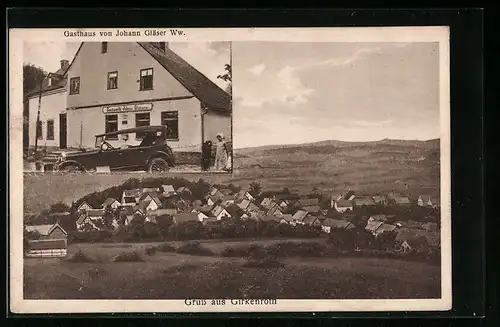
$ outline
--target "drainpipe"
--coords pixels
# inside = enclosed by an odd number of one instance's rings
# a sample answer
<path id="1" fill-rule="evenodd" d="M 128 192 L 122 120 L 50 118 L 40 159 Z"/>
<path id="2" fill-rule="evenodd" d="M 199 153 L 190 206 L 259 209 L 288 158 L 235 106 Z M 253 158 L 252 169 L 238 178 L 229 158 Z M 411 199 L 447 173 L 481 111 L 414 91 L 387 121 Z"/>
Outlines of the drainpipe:
<path id="1" fill-rule="evenodd" d="M 35 129 L 35 141 L 34 158 L 36 162 L 37 157 L 38 143 L 38 136 L 39 138 L 38 131 L 38 127 L 40 120 L 41 100 L 42 96 L 43 84 L 44 80 L 50 76 L 50 72 L 49 74 L 48 74 L 41 79 L 40 84 L 39 96 L 38 107 L 36 124 Z"/>

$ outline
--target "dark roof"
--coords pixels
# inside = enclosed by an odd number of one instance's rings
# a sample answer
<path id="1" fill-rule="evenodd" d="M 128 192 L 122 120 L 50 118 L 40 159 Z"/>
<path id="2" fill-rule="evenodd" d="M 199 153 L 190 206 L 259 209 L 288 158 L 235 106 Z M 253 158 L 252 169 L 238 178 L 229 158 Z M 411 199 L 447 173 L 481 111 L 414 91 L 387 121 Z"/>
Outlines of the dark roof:
<path id="1" fill-rule="evenodd" d="M 317 198 L 308 198 L 304 199 L 301 199 L 298 201 L 301 206 L 314 206 L 319 204 L 319 199 Z"/>
<path id="2" fill-rule="evenodd" d="M 180 213 L 174 216 L 175 222 L 177 223 L 181 223 L 191 221 L 199 221 L 198 215 L 197 213 L 185 212 L 184 213 Z"/>
<path id="3" fill-rule="evenodd" d="M 120 130 L 112 132 L 101 134 L 95 135 L 96 137 L 107 136 L 112 136 L 120 134 L 129 133 L 144 132 L 155 132 L 162 131 L 166 130 L 166 126 L 162 125 L 158 125 L 154 126 L 148 126 L 138 127 Z"/>
<path id="4" fill-rule="evenodd" d="M 60 76 L 52 74 L 51 75 L 57 78 L 52 79 L 52 82 L 50 86 L 47 84 L 42 87 L 42 94 L 51 91 L 64 88 L 67 84 L 67 79 L 61 76 Z M 29 98 L 40 94 L 40 87 L 37 87 L 37 88 L 25 95 Z"/>
<path id="5" fill-rule="evenodd" d="M 141 46 L 154 58 L 188 90 L 205 105 L 210 109 L 223 111 L 230 113 L 232 109 L 231 100 L 231 96 L 204 75 L 197 70 L 169 48 L 165 48 L 165 52 L 149 42 L 137 42 Z"/>

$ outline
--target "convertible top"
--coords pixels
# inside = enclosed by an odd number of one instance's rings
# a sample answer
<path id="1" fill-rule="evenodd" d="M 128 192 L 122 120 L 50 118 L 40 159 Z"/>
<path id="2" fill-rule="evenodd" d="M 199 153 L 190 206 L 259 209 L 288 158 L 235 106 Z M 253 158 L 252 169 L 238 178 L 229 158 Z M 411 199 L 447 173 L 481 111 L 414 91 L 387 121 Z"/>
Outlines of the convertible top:
<path id="1" fill-rule="evenodd" d="M 158 125 L 156 126 L 150 126 L 138 127 L 120 130 L 118 131 L 101 134 L 95 135 L 95 137 L 110 136 L 111 136 L 128 133 L 133 133 L 142 132 L 140 133 L 152 132 L 165 131 L 166 127 L 166 126 L 162 125 Z"/>

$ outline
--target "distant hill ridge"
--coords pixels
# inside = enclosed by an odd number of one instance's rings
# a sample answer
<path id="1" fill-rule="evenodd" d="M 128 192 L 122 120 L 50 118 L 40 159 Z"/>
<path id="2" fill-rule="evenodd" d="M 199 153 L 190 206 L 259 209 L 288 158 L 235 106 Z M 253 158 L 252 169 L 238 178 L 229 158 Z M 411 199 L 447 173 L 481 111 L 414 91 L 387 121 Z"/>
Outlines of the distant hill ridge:
<path id="1" fill-rule="evenodd" d="M 234 151 L 239 154 L 258 151 L 272 150 L 276 149 L 295 148 L 332 146 L 337 147 L 366 146 L 413 146 L 420 146 L 428 148 L 434 148 L 438 149 L 440 145 L 440 139 L 432 139 L 423 141 L 417 140 L 386 139 L 374 141 L 355 142 L 334 140 L 328 140 L 309 143 L 295 144 L 267 145 L 263 146 L 240 148 L 235 148 Z"/>

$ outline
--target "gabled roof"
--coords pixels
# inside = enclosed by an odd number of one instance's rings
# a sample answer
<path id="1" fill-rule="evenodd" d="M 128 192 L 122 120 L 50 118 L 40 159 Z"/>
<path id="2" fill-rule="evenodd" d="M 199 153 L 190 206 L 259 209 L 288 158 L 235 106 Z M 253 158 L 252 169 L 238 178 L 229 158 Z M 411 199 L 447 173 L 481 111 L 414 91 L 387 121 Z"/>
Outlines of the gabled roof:
<path id="1" fill-rule="evenodd" d="M 387 200 L 387 198 L 385 196 L 381 195 L 375 195 L 377 196 L 373 196 L 372 198 L 376 204 L 380 203 L 388 201 Z"/>
<path id="2" fill-rule="evenodd" d="M 294 219 L 299 220 L 301 221 L 303 218 L 307 216 L 308 212 L 303 210 L 298 210 L 293 216 Z"/>
<path id="3" fill-rule="evenodd" d="M 249 205 L 252 202 L 248 201 L 250 200 L 244 199 L 242 201 L 237 204 L 240 208 L 245 209 L 247 209 Z"/>
<path id="4" fill-rule="evenodd" d="M 346 194 L 345 193 L 343 197 L 346 201 L 347 200 L 352 196 L 355 195 L 355 192 L 351 190 L 350 192 L 349 190 Z"/>
<path id="5" fill-rule="evenodd" d="M 378 214 L 370 216 L 370 220 L 373 221 L 382 221 L 382 222 L 387 220 L 387 216 L 384 214 Z"/>
<path id="6" fill-rule="evenodd" d="M 396 226 L 394 225 L 383 223 L 383 224 L 379 226 L 380 227 L 376 229 L 375 234 L 375 235 L 379 235 L 385 232 L 391 232 L 395 230 L 396 228 Z"/>
<path id="7" fill-rule="evenodd" d="M 322 226 L 328 226 L 334 228 L 347 228 L 353 225 L 348 221 L 340 220 L 331 218 L 327 218 L 322 222 Z"/>
<path id="8" fill-rule="evenodd" d="M 55 73 L 54 73 L 49 74 L 53 77 L 50 86 L 47 84 L 42 87 L 42 95 L 50 91 L 54 91 L 60 89 L 65 89 L 65 88 L 67 84 L 67 80 L 66 78 Z M 40 88 L 38 85 L 35 89 L 27 94 L 26 95 L 27 98 L 31 98 L 40 94 Z"/>
<path id="9" fill-rule="evenodd" d="M 177 193 L 184 193 L 182 192 L 192 193 L 190 189 L 184 186 L 181 187 L 177 189 Z"/>
<path id="10" fill-rule="evenodd" d="M 162 185 L 163 192 L 166 193 L 174 193 L 175 191 L 174 187 L 171 185 Z"/>
<path id="11" fill-rule="evenodd" d="M 409 204 L 411 203 L 408 197 L 395 197 L 394 200 L 396 204 Z"/>
<path id="12" fill-rule="evenodd" d="M 318 218 L 314 216 L 306 216 L 302 221 L 303 223 L 310 224 L 314 223 L 314 221 L 318 220 Z"/>
<path id="13" fill-rule="evenodd" d="M 419 197 L 422 201 L 427 202 L 431 201 L 432 203 L 432 197 L 429 195 L 420 195 L 420 197 Z"/>
<path id="14" fill-rule="evenodd" d="M 312 206 L 319 205 L 319 200 L 316 198 L 303 198 L 305 199 L 301 199 L 297 202 L 302 206 Z"/>
<path id="15" fill-rule="evenodd" d="M 130 189 L 128 190 L 124 190 L 123 192 L 123 196 L 126 197 L 140 197 L 141 193 L 141 190 L 139 189 Z"/>
<path id="16" fill-rule="evenodd" d="M 108 198 L 103 202 L 102 206 L 103 208 L 116 202 L 120 203 L 119 202 L 119 201 L 114 198 Z"/>
<path id="17" fill-rule="evenodd" d="M 294 219 L 292 215 L 290 214 L 284 214 L 279 217 L 280 218 L 288 222 L 292 222 Z"/>
<path id="18" fill-rule="evenodd" d="M 352 202 L 348 200 L 342 199 L 335 201 L 336 206 L 339 207 L 352 207 Z"/>
<path id="19" fill-rule="evenodd" d="M 366 226 L 365 229 L 373 233 L 374 232 L 383 224 L 385 224 L 381 221 L 369 221 Z"/>
<path id="20" fill-rule="evenodd" d="M 368 206 L 375 205 L 375 203 L 373 199 L 369 197 L 359 197 L 354 199 L 354 204 L 358 206 Z"/>
<path id="21" fill-rule="evenodd" d="M 31 232 L 35 231 L 39 233 L 40 235 L 45 236 L 49 236 L 51 232 L 57 228 L 60 228 L 62 232 L 67 236 L 67 232 L 57 223 L 54 224 L 50 225 L 29 225 L 25 226 L 26 230 Z"/>
<path id="22" fill-rule="evenodd" d="M 149 42 L 137 42 L 142 47 L 155 59 L 175 78 L 189 91 L 198 99 L 210 109 L 221 111 L 228 113 L 232 112 L 231 96 L 204 75 L 197 70 L 178 55 L 166 46 L 165 51 L 163 51 Z"/>
<path id="23" fill-rule="evenodd" d="M 149 211 L 148 211 L 147 215 L 150 216 L 157 216 L 168 215 L 172 216 L 176 214 L 177 214 L 177 209 L 173 208 L 166 208 L 168 209 L 162 208 L 164 209 L 160 209 Z"/>
<path id="24" fill-rule="evenodd" d="M 308 212 L 309 213 L 317 213 L 321 210 L 320 209 L 319 205 L 313 205 L 309 206 L 305 206 L 302 208 L 303 210 Z"/>

